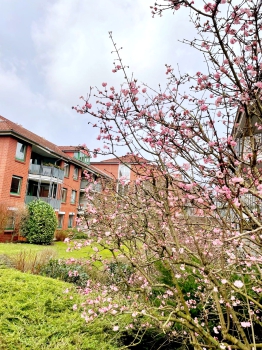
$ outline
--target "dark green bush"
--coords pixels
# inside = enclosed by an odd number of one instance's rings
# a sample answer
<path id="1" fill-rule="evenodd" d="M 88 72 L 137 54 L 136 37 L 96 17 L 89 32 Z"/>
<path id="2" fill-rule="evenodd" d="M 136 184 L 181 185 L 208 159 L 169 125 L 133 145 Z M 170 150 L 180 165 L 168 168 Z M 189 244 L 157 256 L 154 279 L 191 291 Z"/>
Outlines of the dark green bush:
<path id="1" fill-rule="evenodd" d="M 42 267 L 39 273 L 41 275 L 57 279 L 74 284 L 81 287 L 85 287 L 87 282 L 89 278 L 85 267 L 78 262 L 72 263 L 68 263 L 64 260 L 50 260 L 46 265 Z"/>
<path id="2" fill-rule="evenodd" d="M 21 226 L 21 232 L 22 236 L 26 237 L 27 241 L 34 244 L 44 244 L 48 245 L 53 241 L 54 235 L 55 230 L 57 226 L 57 219 L 55 213 L 53 209 L 49 204 L 45 202 L 40 200 L 36 200 L 28 204 L 27 209 L 28 213 L 22 221 Z"/>

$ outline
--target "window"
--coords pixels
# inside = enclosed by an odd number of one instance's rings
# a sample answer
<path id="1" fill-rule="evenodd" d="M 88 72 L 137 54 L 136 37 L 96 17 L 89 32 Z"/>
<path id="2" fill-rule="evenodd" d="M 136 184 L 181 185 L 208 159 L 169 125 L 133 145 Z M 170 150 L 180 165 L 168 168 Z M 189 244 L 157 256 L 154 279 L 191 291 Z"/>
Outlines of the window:
<path id="1" fill-rule="evenodd" d="M 22 178 L 21 177 L 13 176 L 12 179 L 10 191 L 10 193 L 15 194 L 20 194 L 21 186 L 22 182 Z"/>
<path id="2" fill-rule="evenodd" d="M 76 200 L 76 197 L 77 191 L 73 190 L 72 189 L 70 202 L 71 204 L 75 204 Z"/>
<path id="3" fill-rule="evenodd" d="M 74 180 L 78 180 L 79 168 L 75 167 L 74 170 L 73 178 Z"/>
<path id="4" fill-rule="evenodd" d="M 69 164 L 65 163 L 64 164 L 64 175 L 65 177 L 69 177 L 69 172 L 70 168 L 69 170 Z"/>
<path id="5" fill-rule="evenodd" d="M 62 202 L 65 203 L 67 198 L 67 190 L 68 189 L 64 188 L 62 190 Z"/>
<path id="6" fill-rule="evenodd" d="M 126 180 L 130 180 L 130 168 L 128 166 L 121 164 L 119 167 L 119 178 L 124 177 L 125 177 Z"/>
<path id="7" fill-rule="evenodd" d="M 128 184 L 130 181 L 130 174 L 131 172 L 129 167 L 123 164 L 119 165 L 119 179 L 121 179 L 121 182 L 118 183 L 118 187 L 117 191 L 119 195 L 123 196 L 127 194 L 128 190 Z"/>
<path id="8" fill-rule="evenodd" d="M 63 227 L 64 215 L 65 214 L 58 214 L 58 228 L 62 228 Z"/>
<path id="9" fill-rule="evenodd" d="M 26 156 L 26 145 L 23 144 L 19 142 L 17 142 L 16 153 L 16 154 L 15 158 L 19 160 L 24 161 Z"/>
<path id="10" fill-rule="evenodd" d="M 69 215 L 68 226 L 68 228 L 72 228 L 73 226 L 74 219 L 74 215 Z"/>

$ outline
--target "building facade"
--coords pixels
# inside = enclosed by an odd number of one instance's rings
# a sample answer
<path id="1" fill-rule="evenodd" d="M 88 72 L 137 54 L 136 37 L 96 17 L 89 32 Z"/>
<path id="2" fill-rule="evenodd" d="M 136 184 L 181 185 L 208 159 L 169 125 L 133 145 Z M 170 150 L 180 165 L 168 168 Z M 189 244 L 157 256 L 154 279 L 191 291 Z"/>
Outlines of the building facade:
<path id="1" fill-rule="evenodd" d="M 79 209 L 84 201 L 84 188 L 86 184 L 84 173 L 89 175 L 93 178 L 99 178 L 103 177 L 109 179 L 110 177 L 94 167 L 89 165 L 90 159 L 88 151 L 84 147 L 76 146 L 60 147 L 33 133 L 19 125 L 1 116 L 0 117 L 0 203 L 5 204 L 9 209 L 10 213 L 15 212 L 19 208 L 27 204 L 36 199 L 40 199 L 51 205 L 56 213 L 58 221 L 58 228 L 62 229 L 71 228 L 76 226 L 76 219 Z M 12 235 L 14 228 L 9 222 L 9 227 L 0 231 L 0 241 L 7 241 L 18 238 Z M 96 191 L 101 190 L 97 186 Z"/>

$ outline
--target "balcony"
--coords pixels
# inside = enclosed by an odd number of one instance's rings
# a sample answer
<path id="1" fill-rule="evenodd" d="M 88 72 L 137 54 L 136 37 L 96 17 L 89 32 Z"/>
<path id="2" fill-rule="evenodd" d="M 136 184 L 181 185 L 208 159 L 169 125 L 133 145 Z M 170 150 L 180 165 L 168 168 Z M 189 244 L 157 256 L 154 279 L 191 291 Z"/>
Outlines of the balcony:
<path id="1" fill-rule="evenodd" d="M 99 183 L 94 183 L 87 181 L 89 180 L 82 179 L 81 182 L 80 186 L 80 190 L 82 190 L 82 191 L 86 189 L 86 187 L 87 187 L 91 186 L 91 190 L 95 192 L 100 192 L 98 193 L 102 192 L 102 185 Z"/>
<path id="2" fill-rule="evenodd" d="M 59 179 L 59 180 L 63 180 L 64 178 L 64 170 L 58 169 L 57 167 L 45 165 L 31 164 L 30 163 L 29 174 L 35 175 L 51 177 Z"/>
<path id="3" fill-rule="evenodd" d="M 56 199 L 48 197 L 40 197 L 27 195 L 25 198 L 25 203 L 27 204 L 35 200 L 39 199 L 49 204 L 55 210 L 60 210 L 61 202 L 61 200 Z"/>

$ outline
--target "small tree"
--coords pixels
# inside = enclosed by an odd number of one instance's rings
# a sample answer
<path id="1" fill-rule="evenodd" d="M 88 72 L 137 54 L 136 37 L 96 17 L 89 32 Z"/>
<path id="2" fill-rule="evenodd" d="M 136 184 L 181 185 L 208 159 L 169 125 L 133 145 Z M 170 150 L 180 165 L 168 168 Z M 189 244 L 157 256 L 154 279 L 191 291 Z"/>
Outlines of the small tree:
<path id="1" fill-rule="evenodd" d="M 132 168 L 137 179 L 130 183 L 127 193 L 116 194 L 104 193 L 98 206 L 95 201 L 87 207 L 88 244 L 93 241 L 111 251 L 116 261 L 128 261 L 132 269 L 132 275 L 120 274 L 124 284 L 105 286 L 103 292 L 100 284 L 94 287 L 102 295 L 93 302 L 88 301 L 87 305 L 96 305 L 91 316 L 83 315 L 88 323 L 98 316 L 103 317 L 105 310 L 112 313 L 112 305 L 99 306 L 97 300 L 108 304 L 107 292 L 111 300 L 114 291 L 124 293 L 126 308 L 114 306 L 115 321 L 118 313 L 130 312 L 135 323 L 141 317 L 148 317 L 150 322 L 144 324 L 144 328 L 158 327 L 166 334 L 181 341 L 181 349 L 262 349 L 262 179 L 262 144 L 261 140 L 262 120 L 262 2 L 255 0 L 244 1 L 218 0 L 209 2 L 178 0 L 165 1 L 155 4 L 152 10 L 153 14 L 163 14 L 165 10 L 175 12 L 183 10 L 189 12 L 190 20 L 195 28 L 193 39 L 184 42 L 203 53 L 206 65 L 194 74 L 177 72 L 167 64 L 167 86 L 156 91 L 128 76 L 117 47 L 113 41 L 117 59 L 113 72 L 122 71 L 126 81 L 120 88 L 110 87 L 104 82 L 95 94 L 98 108 L 92 108 L 91 101 L 92 92 L 86 97 L 82 106 L 74 108 L 81 114 L 86 113 L 90 114 L 90 123 L 99 130 L 98 139 L 104 143 L 102 149 L 96 148 L 93 154 L 99 153 L 117 156 L 117 150 L 125 146 L 129 151 L 129 155 L 148 159 L 140 169 Z M 95 246 L 93 259 L 99 259 L 99 248 Z M 86 192 L 90 201 L 93 194 Z"/>
<path id="2" fill-rule="evenodd" d="M 45 202 L 40 200 L 32 201 L 28 206 L 28 214 L 23 221 L 21 227 L 21 232 L 22 236 L 26 237 L 29 243 L 40 244 L 51 244 L 53 239 L 55 230 L 57 226 L 57 221 L 55 213 L 53 209 L 49 204 Z"/>

